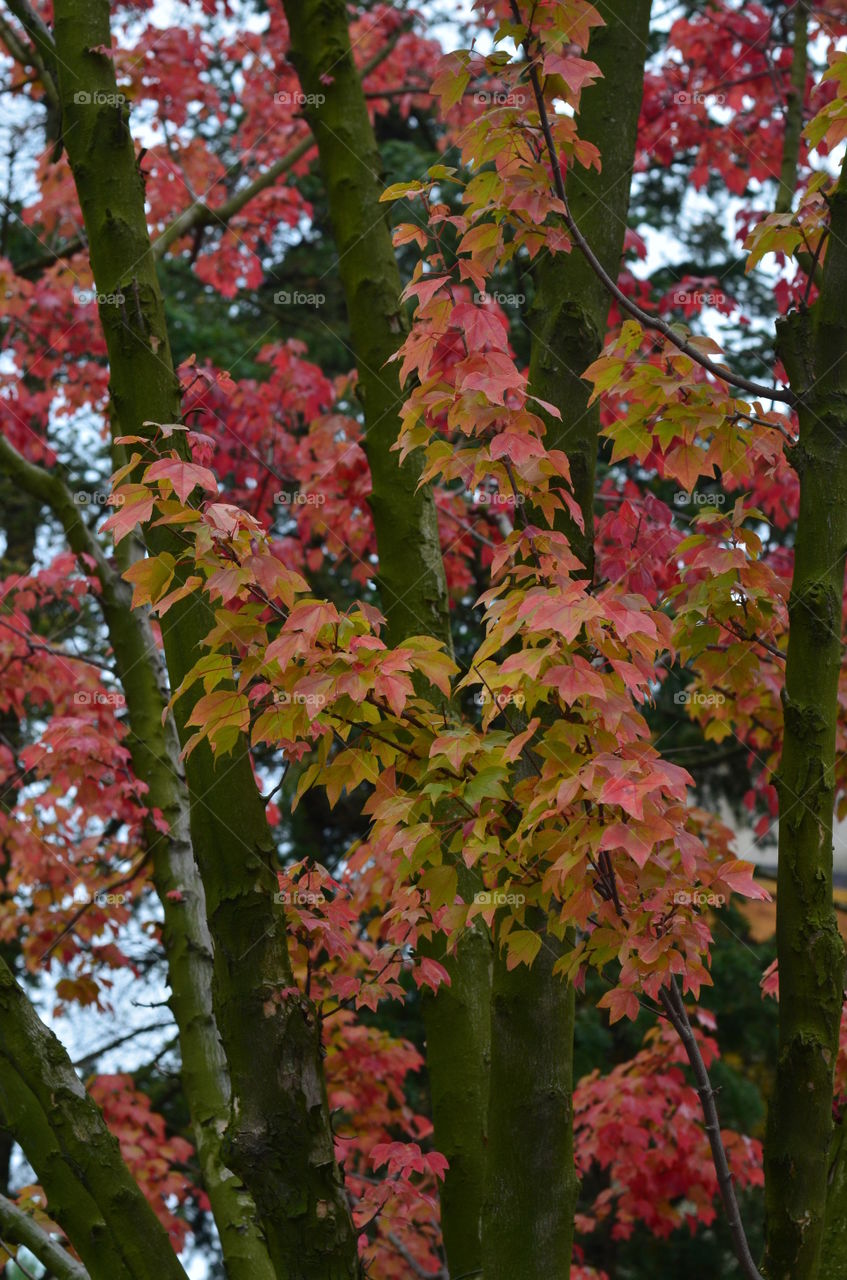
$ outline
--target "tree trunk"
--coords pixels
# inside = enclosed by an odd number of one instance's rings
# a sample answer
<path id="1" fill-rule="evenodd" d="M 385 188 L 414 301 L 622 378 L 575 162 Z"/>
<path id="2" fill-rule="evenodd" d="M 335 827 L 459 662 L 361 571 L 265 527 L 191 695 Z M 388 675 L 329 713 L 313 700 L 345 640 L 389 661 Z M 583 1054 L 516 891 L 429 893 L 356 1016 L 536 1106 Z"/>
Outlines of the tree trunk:
<path id="1" fill-rule="evenodd" d="M 164 912 L 163 942 L 171 990 L 170 1005 L 179 1031 L 183 1085 L 203 1180 L 221 1242 L 222 1253 L 230 1280 L 273 1280 L 273 1272 L 264 1242 L 256 1225 L 254 1202 L 221 1158 L 222 1135 L 230 1115 L 230 1081 L 212 1006 L 212 946 L 206 915 L 204 888 L 195 863 L 189 828 L 188 797 L 173 718 L 162 719 L 168 697 L 161 657 L 145 616 L 130 609 L 131 590 L 110 568 L 61 479 L 26 461 L 6 440 L 0 440 L 0 466 L 20 490 L 48 506 L 63 526 L 68 544 L 75 553 L 93 558 L 100 586 L 99 601 L 115 658 L 115 669 L 126 698 L 130 732 L 127 742 L 136 776 L 148 786 L 147 803 L 164 815 L 170 829 L 165 834 L 149 823 L 145 834 L 152 861 L 154 883 Z M 167 896 L 178 889 L 180 898 Z"/>
<path id="2" fill-rule="evenodd" d="M 434 635 L 449 644 L 449 620 L 446 582 L 439 544 L 435 503 L 430 486 L 417 490 L 422 464 L 413 456 L 399 468 L 396 454 L 390 451 L 399 431 L 399 414 L 404 399 L 395 364 L 386 364 L 406 335 L 407 325 L 400 301 L 401 283 L 388 225 L 387 206 L 378 202 L 382 191 L 381 162 L 349 40 L 346 5 L 340 0 L 283 0 L 291 38 L 291 57 L 309 102 L 305 111 L 317 143 L 339 260 L 338 267 L 345 298 L 365 420 L 365 444 L 372 480 L 371 500 L 379 554 L 378 580 L 390 643 L 415 634 Z"/>
<path id="3" fill-rule="evenodd" d="M 836 1128 L 829 1162 L 826 1212 L 820 1271 L 821 1276 L 837 1278 L 847 1275 L 847 1131 L 843 1115 Z"/>
<path id="4" fill-rule="evenodd" d="M 372 480 L 371 504 L 379 554 L 378 580 L 389 643 L 397 644 L 413 634 L 434 636 L 452 652 L 446 583 L 431 487 L 417 488 L 422 463 L 413 455 L 400 467 L 392 446 L 397 437 L 403 398 L 395 364 L 386 363 L 404 339 L 408 327 L 400 304 L 401 282 L 381 194 L 380 158 L 350 46 L 346 5 L 339 0 L 284 0 L 291 36 L 291 53 L 304 94 L 315 98 L 307 113 L 317 143 L 337 248 L 365 419 L 366 449 Z M 491 950 L 488 936 L 481 924 L 460 941 L 455 954 L 447 956 L 443 934 L 421 944 L 421 953 L 438 959 L 448 971 L 451 985 L 423 998 L 427 1063 L 432 1099 L 435 1144 L 450 1162 L 441 1197 L 442 1230 L 451 1275 L 471 1274 L 480 1267 L 480 1224 L 483 1194 L 490 1026 L 489 1007 Z M 471 897 L 480 882 L 459 860 L 460 892 Z"/>
<path id="5" fill-rule="evenodd" d="M 528 384 L 536 395 L 558 407 L 561 419 L 544 414 L 547 447 L 562 449 L 569 458 L 573 489 L 585 522 L 584 533 L 569 522 L 563 524 L 572 539 L 573 549 L 593 578 L 594 560 L 593 506 L 600 420 L 598 404 L 588 407 L 591 388 L 581 375 L 603 348 L 611 297 L 580 251 L 573 249 L 569 254 L 546 255 L 534 275 L 536 292 L 527 322 L 532 338 Z M 601 171 L 573 166 L 568 170 L 567 191 L 571 213 L 608 274 L 617 280 L 621 264 L 642 95 L 651 0 L 608 0 L 595 6 L 607 25 L 593 32 L 589 52 L 604 77 L 583 92 L 577 122 L 580 137 L 596 145 L 600 153 Z"/>
<path id="6" fill-rule="evenodd" d="M 831 219 L 821 294 L 811 311 L 792 312 L 778 324 L 779 351 L 799 402 L 799 442 L 790 455 L 800 481 L 800 503 L 789 609 L 790 625 L 785 675 L 783 752 L 776 782 L 779 798 L 779 861 L 777 895 L 777 946 L 780 979 L 779 1048 L 775 1087 L 769 1106 L 765 1154 L 766 1190 L 766 1249 L 764 1269 L 770 1280 L 814 1280 L 824 1274 L 820 1267 L 832 1135 L 833 1070 L 837 1051 L 844 978 L 844 948 L 838 930 L 832 895 L 832 836 L 838 683 L 842 660 L 842 618 L 847 521 L 847 326 L 844 309 L 847 274 L 847 170 L 843 170 L 838 189 L 830 199 Z"/>
<path id="7" fill-rule="evenodd" d="M 563 946 L 549 932 L 532 967 L 507 971 L 504 956 L 495 958 L 486 1194 L 483 1227 L 485 1280 L 568 1276 L 570 1267 L 574 1215 L 579 1189 L 574 1167 L 572 1125 L 574 991 L 551 970 Z M 534 272 L 535 296 L 527 323 L 532 337 L 528 385 L 534 394 L 556 406 L 562 418 L 545 415 L 548 446 L 566 452 L 585 529 L 562 522 L 589 578 L 594 576 L 594 493 L 600 407 L 588 407 L 590 388 L 580 375 L 601 351 L 607 326 L 610 297 L 582 255 L 575 249 L 569 255 L 546 255 Z M 570 168 L 567 185 L 570 210 L 609 274 L 616 279 L 621 262 L 641 100 L 651 0 L 610 0 L 597 6 L 606 24 L 592 35 L 589 53 L 604 77 L 583 92 L 578 119 L 579 136 L 599 147 L 602 171 Z"/>
<path id="8" fill-rule="evenodd" d="M 482 1235 L 484 1280 L 566 1280 L 570 1272 L 574 1214 L 578 1187 L 573 1164 L 572 1123 L 573 992 L 551 970 L 563 947 L 547 933 L 533 965 L 506 969 L 506 953 L 495 947 L 492 1005 L 492 1056 L 489 1099 L 488 1150 Z M 544 921 L 540 911 L 533 922 L 528 911 L 525 928 L 544 930 Z"/>
<path id="9" fill-rule="evenodd" d="M 278 1276 L 346 1280 L 359 1274 L 356 1239 L 334 1154 L 322 1067 L 320 1024 L 313 1004 L 294 988 L 283 912 L 275 903 L 275 852 L 246 744 L 242 739 L 228 759 L 216 763 L 206 745 L 194 751 L 185 765 L 191 805 L 191 834 L 205 889 L 208 919 L 214 946 L 214 1006 L 232 1083 L 232 1115 L 223 1156 L 252 1192 Z M 109 355 L 114 426 L 118 432 L 150 436 L 149 422 L 178 422 L 181 396 L 169 352 L 163 305 L 144 215 L 143 184 L 110 58 L 96 50 L 110 47 L 109 12 L 105 0 L 59 0 L 55 7 L 55 28 L 65 139 L 83 213 Z M 170 609 L 162 627 L 171 688 L 176 687 L 196 659 L 214 619 L 206 601 L 195 595 Z M 165 529 L 149 535 L 149 549 L 180 554 L 180 541 Z M 199 689 L 177 704 L 177 724 L 182 740 Z"/>
<path id="10" fill-rule="evenodd" d="M 121 1158 L 118 1142 L 108 1129 L 96 1104 L 87 1094 L 60 1042 L 40 1020 L 6 965 L 0 959 L 0 1112 L 4 1125 L 19 1142 L 47 1194 L 50 1213 L 67 1233 L 93 1280 L 187 1280 L 171 1245 L 168 1236 Z"/>

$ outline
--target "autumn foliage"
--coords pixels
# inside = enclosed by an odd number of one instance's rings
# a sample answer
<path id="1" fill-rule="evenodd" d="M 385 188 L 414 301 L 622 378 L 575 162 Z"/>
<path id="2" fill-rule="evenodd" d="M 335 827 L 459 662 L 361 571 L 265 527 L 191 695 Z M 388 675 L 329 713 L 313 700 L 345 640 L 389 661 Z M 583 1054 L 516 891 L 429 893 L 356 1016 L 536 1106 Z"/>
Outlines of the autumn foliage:
<path id="1" fill-rule="evenodd" d="M 117 306 L 132 324 L 134 295 L 104 300 L 90 268 L 74 177 L 56 137 L 35 159 L 0 274 L 4 297 L 0 467 L 35 505 L 30 539 L 8 517 L 0 620 L 1 944 L 9 966 L 59 1032 L 79 1015 L 107 1017 L 133 982 L 167 982 L 172 912 L 190 904 L 180 882 L 161 892 L 149 850 L 175 832 L 133 765 L 127 698 L 101 608 L 111 575 L 158 648 L 170 621 L 202 600 L 212 622 L 184 677 L 163 688 L 165 718 L 190 706 L 179 760 L 214 758 L 218 776 L 246 748 L 275 839 L 273 896 L 285 915 L 292 978 L 264 994 L 270 1010 L 302 1001 L 318 1020 L 327 1115 L 366 1275 L 446 1275 L 438 1202 L 450 1164 L 435 1143 L 418 1009 L 451 984 L 447 965 L 470 930 L 482 931 L 513 973 L 555 942 L 554 976 L 612 1025 L 641 1020 L 634 1053 L 592 1066 L 572 1093 L 576 1173 L 599 1192 L 577 1206 L 573 1280 L 597 1279 L 598 1242 L 709 1229 L 723 1210 L 694 1061 L 667 1012 L 671 991 L 680 994 L 704 1070 L 720 1069 L 719 1024 L 702 1002 L 721 920 L 744 901 L 771 899 L 704 777 L 668 748 L 670 706 L 701 751 L 732 749 L 745 780 L 740 805 L 761 842 L 775 826 L 785 727 L 785 663 L 796 607 L 790 592 L 804 459 L 793 372 L 773 349 L 749 358 L 743 344 L 774 318 L 748 314 L 756 293 L 685 266 L 673 280 L 651 277 L 645 240 L 632 225 L 611 287 L 608 326 L 582 376 L 600 423 L 594 511 L 579 504 L 562 409 L 533 393 L 521 310 L 501 299 L 550 260 L 591 249 L 591 224 L 575 225 L 565 193 L 577 174 L 602 171 L 604 156 L 581 132 L 580 104 L 602 77 L 591 43 L 605 19 L 587 0 L 478 5 L 454 43 L 399 5 L 349 6 L 350 40 L 377 137 L 427 121 L 433 152 L 425 174 L 386 182 L 382 200 L 404 274 L 395 465 L 418 461 L 439 513 L 438 539 L 454 621 L 453 650 L 428 628 L 391 643 L 379 583 L 366 428 L 348 345 L 320 360 L 321 322 L 257 327 L 248 369 L 180 331 L 191 297 L 241 321 L 243 299 L 273 293 L 270 264 L 325 219 L 308 114 L 279 5 L 261 29 L 241 5 L 181 7 L 164 28 L 145 7 L 117 10 L 109 58 L 135 134 L 149 230 L 177 343 L 181 421 L 123 424 L 110 409 L 107 348 L 97 315 Z M 686 182 L 706 200 L 732 196 L 730 244 L 781 316 L 815 307 L 827 265 L 838 179 L 833 160 L 847 136 L 847 10 L 796 4 L 687 6 L 655 20 L 634 158 L 636 190 L 670 179 L 682 156 Z M 177 1253 L 190 1248 L 212 1209 L 186 1114 L 132 1060 L 127 1068 L 84 1071 L 86 1086 Z M 12 4 L 0 30 L 14 100 L 33 110 L 53 94 L 19 45 L 37 39 Z M 754 1199 L 764 1183 L 762 1137 L 726 1124 L 720 1134 L 735 1184 Z M 833 720 L 832 805 L 844 815 L 847 688 L 842 675 Z M 787 120 L 800 21 L 813 51 L 799 94 L 801 132 L 787 170 Z M 52 1231 L 49 1197 L 29 1175 L 4 1189 Z M 576 553 L 587 515 L 593 526 L 591 567 Z M 841 1124 L 844 1045 L 836 1067 L 835 1120 Z M 794 202 L 773 212 L 775 184 L 789 182 Z M 65 543 L 74 518 L 86 526 L 85 546 Z M 45 473 L 66 493 L 37 487 Z"/>

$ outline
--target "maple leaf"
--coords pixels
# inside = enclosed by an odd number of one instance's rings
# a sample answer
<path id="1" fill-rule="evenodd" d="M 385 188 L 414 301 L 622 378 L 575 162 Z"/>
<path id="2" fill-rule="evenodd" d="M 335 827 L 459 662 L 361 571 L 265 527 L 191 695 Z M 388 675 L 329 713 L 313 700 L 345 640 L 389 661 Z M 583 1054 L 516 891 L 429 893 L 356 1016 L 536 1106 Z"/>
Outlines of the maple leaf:
<path id="1" fill-rule="evenodd" d="M 146 468 L 143 478 L 145 483 L 165 481 L 169 482 L 180 502 L 185 503 L 194 489 L 198 487 L 207 492 L 217 493 L 218 486 L 214 474 L 207 468 L 175 458 L 158 460 Z"/>
<path id="2" fill-rule="evenodd" d="M 522 964 L 531 965 L 540 950 L 542 941 L 541 936 L 533 931 L 525 930 L 511 930 L 507 939 L 507 969 L 511 970 Z"/>
<path id="3" fill-rule="evenodd" d="M 134 585 L 132 607 L 136 608 L 143 604 L 154 604 L 162 596 L 173 579 L 175 567 L 174 558 L 167 552 L 158 556 L 150 557 L 137 561 L 124 572 L 123 577 Z"/>
<path id="4" fill-rule="evenodd" d="M 633 1021 L 638 1017 L 639 1003 L 635 992 L 617 987 L 604 993 L 597 1002 L 598 1007 L 609 1009 L 610 1013 L 609 1021 L 613 1024 L 625 1017 Z"/>

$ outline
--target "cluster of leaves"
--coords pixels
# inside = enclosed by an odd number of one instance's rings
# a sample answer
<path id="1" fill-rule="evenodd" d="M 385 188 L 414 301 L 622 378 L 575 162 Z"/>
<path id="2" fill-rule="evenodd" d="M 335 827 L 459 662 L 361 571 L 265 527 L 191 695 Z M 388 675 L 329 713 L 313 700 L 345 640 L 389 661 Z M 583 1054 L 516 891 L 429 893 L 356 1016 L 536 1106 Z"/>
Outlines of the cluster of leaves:
<path id="1" fill-rule="evenodd" d="M 717 1179 L 701 1120 L 700 1099 L 686 1078 L 684 1050 L 675 1031 L 664 1021 L 647 1031 L 644 1046 L 634 1057 L 603 1075 L 597 1069 L 579 1082 L 574 1094 L 574 1126 L 577 1167 L 584 1177 L 595 1167 L 605 1172 L 609 1183 L 577 1223 L 580 1233 L 590 1233 L 601 1220 L 610 1219 L 612 1239 L 629 1239 L 637 1223 L 644 1223 L 655 1236 L 666 1237 L 682 1225 L 694 1233 L 698 1224 L 710 1225 L 716 1217 Z M 739 1186 L 762 1186 L 761 1143 L 727 1128 L 721 1132 Z M 707 1067 L 717 1058 L 717 1042 L 700 1028 L 714 1030 L 715 1018 L 700 1008 L 696 1036 Z"/>
<path id="2" fill-rule="evenodd" d="M 779 697 L 797 484 L 782 447 L 795 436 L 793 418 L 731 394 L 693 359 L 612 312 L 608 348 L 591 369 L 608 444 L 597 534 L 598 584 L 587 584 L 562 532 L 564 516 L 579 523 L 564 456 L 545 447 L 543 425 L 504 310 L 485 289 L 505 272 L 571 248 L 525 60 L 507 52 L 528 34 L 501 3 L 495 53 L 455 52 L 439 66 L 437 44 L 406 30 L 392 6 L 369 7 L 352 33 L 360 67 L 392 41 L 393 55 L 365 75 L 372 113 L 425 114 L 440 100 L 455 161 L 387 193 L 419 200 L 424 214 L 397 229 L 398 251 L 421 254 L 405 296 L 417 311 L 399 366 L 409 383 L 400 455 L 422 448 L 442 519 L 442 544 L 454 601 L 481 590 L 483 636 L 464 670 L 424 638 L 388 650 L 373 602 L 374 541 L 353 379 L 325 377 L 298 343 L 272 343 L 257 360 L 267 376 L 234 382 L 210 365 L 183 367 L 184 418 L 199 430 L 163 429 L 152 454 L 131 440 L 110 526 L 118 539 L 146 521 L 166 520 L 185 532 L 185 557 L 140 561 L 129 573 L 137 604 L 164 612 L 182 593 L 209 591 L 218 623 L 189 681 L 204 684 L 194 728 L 222 752 L 246 729 L 255 747 L 299 763 L 298 791 L 366 799 L 371 828 L 333 884 L 312 863 L 284 879 L 299 977 L 316 993 L 324 1015 L 330 1097 L 354 1135 L 338 1137 L 374 1275 L 405 1274 L 391 1235 L 424 1267 L 438 1257 L 434 1186 L 443 1169 L 428 1148 L 429 1122 L 405 1100 L 418 1051 L 359 1017 L 416 984 L 437 987 L 444 971 L 409 952 L 437 927 L 454 939 L 478 916 L 495 929 L 513 964 L 531 963 L 543 941 L 527 921 L 531 906 L 544 906 L 554 930 L 577 929 L 562 968 L 579 976 L 588 963 L 612 972 L 604 1006 L 629 1017 L 676 972 L 694 994 L 707 978 L 710 924 L 696 898 L 761 893 L 732 853 L 730 833 L 689 801 L 690 775 L 659 755 L 652 705 L 674 664 L 686 666 L 686 715 L 713 741 L 735 737 L 747 750 L 759 836 L 771 828 L 776 802 L 769 779 L 782 736 Z M 48 572 L 4 586 L 2 712 L 20 733 L 3 737 L 5 895 L 0 904 L 3 941 L 20 936 L 27 963 L 66 965 L 60 1000 L 104 1004 L 109 968 L 129 963 L 116 938 L 130 912 L 95 900 L 131 871 L 124 887 L 140 900 L 143 795 L 127 764 L 119 702 L 94 668 L 49 650 L 35 615 L 43 599 L 97 591 L 92 577 L 73 578 L 70 561 L 54 560 Z M 284 146 L 308 145 L 282 22 L 261 33 L 207 12 L 166 30 L 142 24 L 134 8 L 114 54 L 122 85 L 156 138 L 143 159 L 152 230 L 162 232 L 184 208 L 186 188 L 214 207 L 272 167 Z M 789 48 L 770 8 L 722 5 L 675 22 L 647 82 L 639 139 L 641 171 L 687 159 L 694 186 L 720 181 L 741 198 L 778 172 Z M 625 1229 L 637 1217 L 661 1234 L 687 1215 L 667 1187 L 697 1187 L 695 1219 L 706 1223 L 714 1190 L 677 1053 L 657 1035 L 630 1067 L 584 1084 L 579 1161 L 605 1167 L 625 1189 L 598 1208 Z M 4 434 L 31 460 L 53 465 L 56 401 L 68 423 L 106 409 L 107 373 L 93 306 L 73 297 L 92 283 L 76 258 L 30 278 L 3 268 L 7 308 L 0 400 Z M 826 176 L 810 170 L 843 136 L 843 55 L 835 55 L 799 156 L 806 187 L 795 213 L 761 220 L 753 198 L 738 215 L 755 260 L 777 253 L 777 305 L 815 296 L 800 259 L 826 255 Z M 200 281 L 225 299 L 266 282 L 268 247 L 310 215 L 307 151 L 219 231 L 176 240 Z M 572 1 L 538 6 L 528 56 L 539 72 L 559 169 L 600 164 L 572 113 L 597 70 L 584 55 L 597 13 Z M 43 158 L 24 223 L 55 243 L 77 235 L 76 201 L 68 168 Z M 626 268 L 623 291 L 693 324 L 715 282 L 692 275 L 656 296 Z M 656 1172 L 656 1194 L 648 1211 L 617 1158 L 616 1142 Z M 689 513 L 666 499 L 669 485 L 729 501 L 730 513 Z M 683 1146 L 649 1106 L 655 1081 L 690 1123 Z M 829 44 L 846 30 L 835 3 L 812 15 L 812 40 Z M 108 1114 L 128 1145 L 151 1128 L 142 1106 Z M 465 903 L 458 892 L 457 860 L 478 871 L 488 897 Z M 637 1136 L 612 1129 L 624 1095 L 643 1121 Z M 732 1160 L 753 1184 L 757 1151 L 739 1139 Z M 362 600 L 325 599 L 327 571 Z M 484 716 L 461 714 L 462 693 L 480 690 Z M 239 65 L 244 87 L 238 103 L 226 68 Z M 732 114 L 731 134 L 715 115 L 717 96 Z M 498 91 L 486 107 L 472 91 L 481 84 Z M 694 350 L 718 358 L 714 343 L 694 337 Z M 324 903 L 291 897 L 302 883 Z"/>

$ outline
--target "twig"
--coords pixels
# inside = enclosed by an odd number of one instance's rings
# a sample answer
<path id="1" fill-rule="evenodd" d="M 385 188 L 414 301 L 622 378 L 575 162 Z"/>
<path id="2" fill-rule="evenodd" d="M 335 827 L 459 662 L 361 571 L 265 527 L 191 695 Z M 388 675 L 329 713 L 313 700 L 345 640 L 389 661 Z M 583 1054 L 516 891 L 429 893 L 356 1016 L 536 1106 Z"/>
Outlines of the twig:
<path id="1" fill-rule="evenodd" d="M 173 1028 L 173 1020 L 157 1022 L 131 1030 L 122 1034 L 93 1050 L 74 1062 L 75 1069 L 84 1069 L 90 1063 L 107 1053 L 119 1047 L 130 1040 L 138 1036 L 155 1030 Z"/>
<path id="2" fill-rule="evenodd" d="M 90 1280 L 89 1274 L 83 1265 L 75 1259 L 40 1226 L 33 1217 L 5 1196 L 0 1195 L 0 1225 L 6 1238 L 16 1244 L 23 1245 L 50 1271 L 61 1280 Z"/>
<path id="3" fill-rule="evenodd" d="M 155 261 L 161 259 L 173 243 L 191 231 L 210 226 L 225 226 L 257 195 L 274 184 L 278 178 L 288 171 L 316 145 L 311 132 L 253 180 L 217 207 L 211 207 L 202 200 L 196 200 L 177 216 L 151 244 L 151 251 Z M 403 24 L 358 72 L 362 80 L 388 57 L 402 34 L 411 27 L 411 21 Z"/>
<path id="4" fill-rule="evenodd" d="M 62 940 L 74 927 L 90 906 L 95 905 L 96 899 L 96 895 L 82 904 L 72 915 L 67 925 L 42 954 L 39 958 L 39 963 L 49 957 Z M 103 895 L 107 895 L 133 880 L 149 858 L 150 852 L 146 851 L 127 874 L 96 892 Z"/>
<path id="5" fill-rule="evenodd" d="M 529 73 L 552 173 L 554 188 L 563 209 L 563 217 L 567 228 L 592 270 L 610 294 L 615 298 L 622 309 L 646 327 L 658 331 L 679 350 L 721 381 L 757 396 L 791 405 L 797 404 L 798 397 L 791 390 L 768 386 L 752 381 L 713 362 L 659 317 L 652 316 L 627 297 L 606 271 L 582 233 L 571 212 L 562 175 L 560 161 L 551 129 L 536 63 L 527 48 L 529 60 Z M 511 0 L 511 9 L 517 25 L 525 25 L 516 0 Z M 528 30 L 523 44 L 529 41 L 531 34 Z"/>
<path id="6" fill-rule="evenodd" d="M 446 516 L 460 526 L 463 530 L 483 544 L 495 549 L 499 545 L 481 533 L 475 528 L 461 519 L 447 507 L 439 507 L 438 512 L 439 516 Z"/>
<path id="7" fill-rule="evenodd" d="M 415 1275 L 425 1280 L 449 1280 L 448 1274 L 444 1271 L 432 1273 L 423 1269 L 417 1262 L 394 1233 L 388 1232 L 388 1239 L 394 1249 L 403 1259 Z"/>
<path id="8" fill-rule="evenodd" d="M 29 654 L 39 651 L 45 652 L 58 659 L 81 662 L 94 667 L 98 670 L 113 674 L 113 670 L 110 665 L 92 658 L 57 649 L 48 644 L 36 641 L 3 618 L 0 618 L 0 625 L 20 638 L 25 641 Z M 25 661 L 24 655 L 19 655 L 18 660 Z"/>
<path id="9" fill-rule="evenodd" d="M 717 1176 L 721 1196 L 728 1222 L 736 1256 L 746 1280 L 763 1280 L 750 1251 L 721 1134 L 714 1090 L 675 978 L 671 977 L 671 988 L 663 988 L 660 993 L 660 999 L 669 1020 L 680 1037 L 692 1069 L 705 1120 L 705 1127 Z"/>

